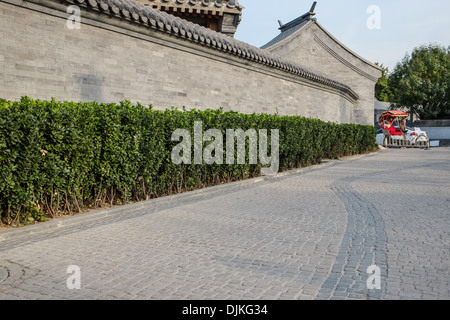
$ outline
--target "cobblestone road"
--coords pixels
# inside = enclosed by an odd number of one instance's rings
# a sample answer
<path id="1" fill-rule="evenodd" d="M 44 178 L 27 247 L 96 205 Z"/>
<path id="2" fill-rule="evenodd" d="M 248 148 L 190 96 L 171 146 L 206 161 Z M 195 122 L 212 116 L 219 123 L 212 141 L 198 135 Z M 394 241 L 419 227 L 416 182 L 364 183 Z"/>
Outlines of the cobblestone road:
<path id="1" fill-rule="evenodd" d="M 413 149 L 392 149 L 365 156 L 360 156 L 291 172 L 276 178 L 260 179 L 219 187 L 145 203 L 142 207 L 129 206 L 126 211 L 96 219 L 90 213 L 77 218 L 78 223 L 17 236 L 9 231 L 0 234 L 0 299 L 284 299 L 450 299 L 450 148 L 436 148 L 428 151 Z M 380 288 L 369 289 L 367 267 L 376 265 L 380 272 Z M 68 289 L 78 272 L 68 273 L 68 266 L 79 266 L 80 289 Z"/>

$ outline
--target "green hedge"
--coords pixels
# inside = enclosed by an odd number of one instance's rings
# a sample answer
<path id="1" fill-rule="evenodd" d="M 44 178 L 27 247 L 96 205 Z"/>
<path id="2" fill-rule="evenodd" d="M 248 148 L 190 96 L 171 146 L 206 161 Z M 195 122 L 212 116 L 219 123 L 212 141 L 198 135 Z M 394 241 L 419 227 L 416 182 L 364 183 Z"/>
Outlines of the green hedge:
<path id="1" fill-rule="evenodd" d="M 269 129 L 279 129 L 279 166 L 281 171 L 319 163 L 323 159 L 363 153 L 375 150 L 375 127 L 350 124 L 341 125 L 295 116 L 285 116 L 262 114 L 241 114 L 237 112 L 217 110 L 191 111 L 172 109 L 159 111 L 126 101 L 116 104 L 81 103 L 33 100 L 24 96 L 19 102 L 0 100 L 0 202 L 1 222 L 10 224 L 44 220 L 49 217 L 80 212 L 87 209 L 144 200 L 212 185 L 259 176 L 261 164 L 207 165 L 177 165 L 171 162 L 171 151 L 178 142 L 170 140 L 172 133 L 179 128 L 188 129 L 193 136 L 194 121 L 202 121 L 204 131 L 210 128 L 219 129 L 225 134 L 225 129 Z"/>

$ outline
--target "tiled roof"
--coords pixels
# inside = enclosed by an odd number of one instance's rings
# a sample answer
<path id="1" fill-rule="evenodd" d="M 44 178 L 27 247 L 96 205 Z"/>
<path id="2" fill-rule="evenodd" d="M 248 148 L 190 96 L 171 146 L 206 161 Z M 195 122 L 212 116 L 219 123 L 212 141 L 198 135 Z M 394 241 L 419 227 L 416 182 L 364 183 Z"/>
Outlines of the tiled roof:
<path id="1" fill-rule="evenodd" d="M 208 13 L 208 11 L 214 14 L 219 13 L 224 11 L 229 12 L 236 12 L 242 11 L 243 7 L 239 4 L 237 0 L 137 0 L 137 1 L 150 4 L 158 9 L 162 7 L 168 7 L 179 8 L 185 10 L 198 10 L 198 13 Z"/>
<path id="2" fill-rule="evenodd" d="M 89 8 L 98 10 L 99 14 L 107 14 L 122 19 L 126 19 L 134 23 L 142 25 L 157 31 L 163 32 L 182 39 L 245 59 L 251 61 L 262 64 L 311 81 L 335 88 L 348 94 L 355 99 L 359 97 L 349 86 L 315 73 L 277 57 L 265 50 L 240 41 L 231 37 L 200 26 L 183 19 L 145 5 L 139 2 L 131 0 L 62 0 L 71 3 L 75 3 Z"/>
<path id="3" fill-rule="evenodd" d="M 167 12 L 193 22 L 233 37 L 242 18 L 243 7 L 235 0 L 134 0 L 156 9 Z"/>
<path id="4" fill-rule="evenodd" d="M 310 21 L 316 20 L 313 18 L 315 15 L 314 11 L 318 1 L 314 1 L 310 11 L 297 18 L 286 24 L 282 24 L 279 20 L 280 26 L 279 30 L 281 31 L 280 35 L 279 35 L 263 46 L 261 47 L 264 49 L 271 47 L 289 37 L 296 32 L 301 29 Z"/>
<path id="5" fill-rule="evenodd" d="M 289 37 L 299 30 L 303 28 L 310 20 L 303 19 L 305 20 L 300 21 L 292 27 L 284 29 L 279 35 L 260 48 L 265 49 L 266 49 L 273 46 L 278 43 Z M 283 28 L 282 26 L 280 29 Z"/>
<path id="6" fill-rule="evenodd" d="M 280 35 L 279 35 L 260 48 L 266 49 L 273 46 L 278 43 L 289 37 L 296 32 L 301 29 L 307 24 L 311 21 L 315 21 L 314 17 L 315 15 L 314 10 L 316 6 L 317 2 L 315 1 L 311 7 L 310 11 L 295 19 L 286 24 L 282 24 L 279 20 L 280 26 L 279 30 L 281 31 Z"/>

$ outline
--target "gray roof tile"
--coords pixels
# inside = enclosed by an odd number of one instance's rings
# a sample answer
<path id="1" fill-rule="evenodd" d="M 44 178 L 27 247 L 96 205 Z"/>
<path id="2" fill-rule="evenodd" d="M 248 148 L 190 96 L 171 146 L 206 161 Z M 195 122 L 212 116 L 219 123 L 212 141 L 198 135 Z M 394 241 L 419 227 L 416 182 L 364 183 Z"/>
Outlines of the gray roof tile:
<path id="1" fill-rule="evenodd" d="M 280 42 L 281 42 L 289 37 L 299 30 L 303 28 L 310 20 L 305 19 L 294 26 L 291 27 L 284 30 L 276 37 L 260 48 L 265 49 L 266 49 L 275 45 Z"/>

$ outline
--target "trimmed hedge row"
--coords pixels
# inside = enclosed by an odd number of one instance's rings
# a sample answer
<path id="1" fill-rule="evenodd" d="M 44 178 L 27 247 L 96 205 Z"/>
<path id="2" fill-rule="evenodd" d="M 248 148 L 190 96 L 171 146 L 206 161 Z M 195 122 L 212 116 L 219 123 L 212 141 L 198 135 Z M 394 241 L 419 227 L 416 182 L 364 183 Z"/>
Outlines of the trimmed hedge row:
<path id="1" fill-rule="evenodd" d="M 254 177 L 260 174 L 261 164 L 206 165 L 176 165 L 171 160 L 171 150 L 179 143 L 170 139 L 176 129 L 183 128 L 189 130 L 193 136 L 194 121 L 201 121 L 205 132 L 209 128 L 220 129 L 225 134 L 226 129 L 268 129 L 279 129 L 279 167 L 281 171 L 319 163 L 323 158 L 332 158 L 374 151 L 376 131 L 374 127 L 350 124 L 341 125 L 295 116 L 285 116 L 262 114 L 241 114 L 233 111 L 225 112 L 221 110 L 191 111 L 172 109 L 159 111 L 126 101 L 116 104 L 81 103 L 33 100 L 24 96 L 19 102 L 0 100 L 0 202 L 1 222 L 6 224 L 38 221 L 64 214 L 78 213 L 86 209 L 144 200 L 212 185 Z"/>

